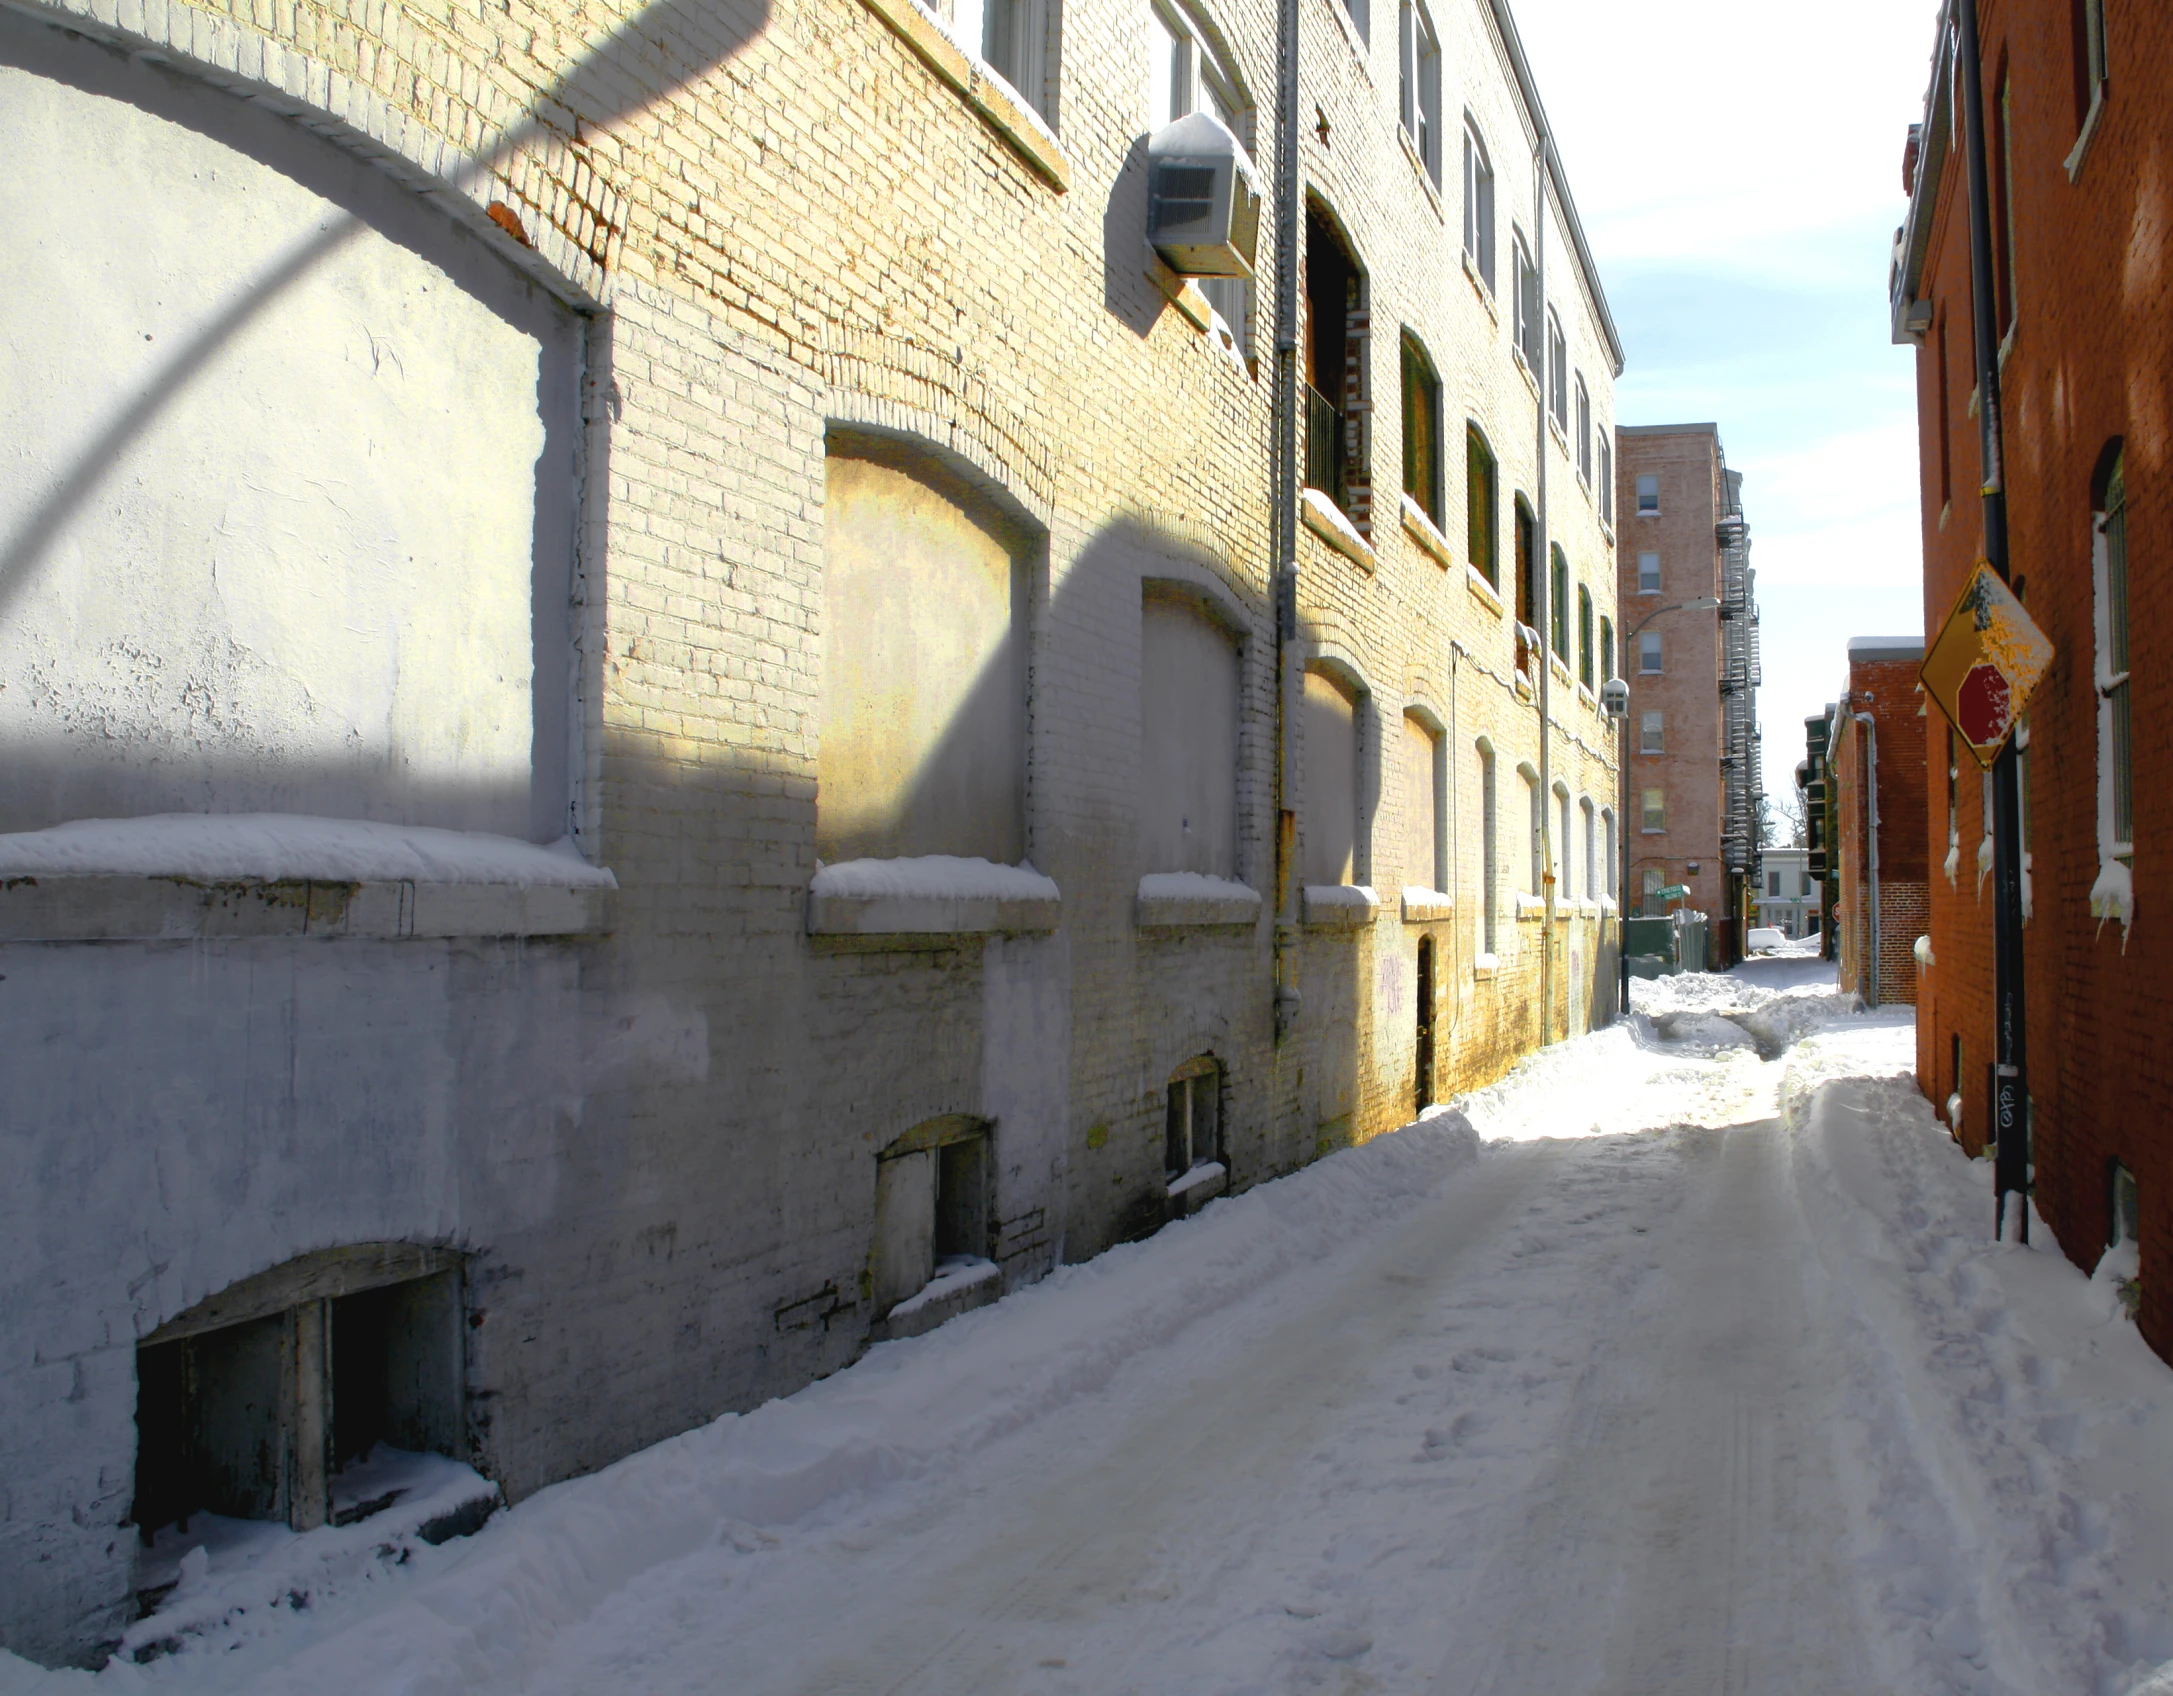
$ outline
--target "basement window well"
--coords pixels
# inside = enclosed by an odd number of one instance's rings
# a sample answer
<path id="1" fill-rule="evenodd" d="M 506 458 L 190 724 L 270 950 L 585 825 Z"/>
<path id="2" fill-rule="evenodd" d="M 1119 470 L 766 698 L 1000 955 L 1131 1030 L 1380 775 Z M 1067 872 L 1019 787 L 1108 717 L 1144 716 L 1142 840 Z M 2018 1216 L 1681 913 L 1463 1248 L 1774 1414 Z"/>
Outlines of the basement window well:
<path id="1" fill-rule="evenodd" d="M 879 1338 L 916 1335 L 961 1312 L 997 1299 L 1002 1292 L 1001 1270 L 990 1255 L 994 1243 L 993 1170 L 990 1127 L 980 1120 L 958 1114 L 925 1122 L 895 1141 L 878 1156 L 875 1237 L 868 1278 Z"/>
<path id="2" fill-rule="evenodd" d="M 276 1522 L 298 1532 L 355 1522 L 404 1504 L 419 1516 L 401 1530 L 435 1543 L 477 1528 L 496 1502 L 496 1488 L 457 1462 L 465 1450 L 460 1258 L 454 1251 L 392 1243 L 319 1251 L 230 1286 L 159 1327 L 137 1345 L 137 1451 L 132 1518 L 144 1548 L 136 1587 L 148 1607 L 171 1585 L 180 1556 L 195 1546 L 257 1543 L 232 1522 Z"/>

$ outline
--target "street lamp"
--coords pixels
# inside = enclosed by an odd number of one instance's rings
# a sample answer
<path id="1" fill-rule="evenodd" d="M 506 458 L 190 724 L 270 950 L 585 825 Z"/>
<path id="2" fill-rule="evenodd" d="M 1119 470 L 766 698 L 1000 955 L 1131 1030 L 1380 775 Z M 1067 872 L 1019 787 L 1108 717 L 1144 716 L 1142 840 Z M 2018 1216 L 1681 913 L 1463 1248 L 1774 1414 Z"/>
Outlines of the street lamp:
<path id="1" fill-rule="evenodd" d="M 1631 860 L 1629 836 L 1630 799 L 1627 730 L 1630 694 L 1626 677 L 1608 680 L 1602 695 L 1606 712 L 1617 721 L 1620 861 L 1617 902 L 1618 1018 L 1627 1015 L 1629 999 L 1629 973 L 1626 940 L 1627 903 L 1629 898 Z M 1703 597 L 1654 609 L 1623 637 L 1619 650 L 1626 667 L 1636 637 L 1657 618 L 1676 611 L 1716 611 L 1722 604 L 1717 597 Z"/>

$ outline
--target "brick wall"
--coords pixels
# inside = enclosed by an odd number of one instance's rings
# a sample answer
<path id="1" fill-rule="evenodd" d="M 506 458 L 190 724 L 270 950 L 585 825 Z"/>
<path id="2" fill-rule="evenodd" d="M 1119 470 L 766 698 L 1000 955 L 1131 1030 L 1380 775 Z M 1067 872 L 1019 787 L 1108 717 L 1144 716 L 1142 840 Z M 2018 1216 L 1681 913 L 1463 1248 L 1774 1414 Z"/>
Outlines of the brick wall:
<path id="1" fill-rule="evenodd" d="M 2056 660 L 2028 714 L 2030 916 L 2023 929 L 2037 1205 L 2077 1265 L 2093 1265 L 2107 1236 L 2108 1166 L 2117 1159 L 2137 1174 L 2142 1196 L 2143 1332 L 2161 1353 L 2173 1354 L 2173 1065 L 2161 1036 L 2171 942 L 2143 906 L 2131 935 L 2090 915 L 2089 896 L 2099 865 L 2091 514 L 2109 451 L 2124 447 L 2128 502 L 2135 763 L 2145 773 L 2173 736 L 2167 670 L 2150 662 L 2170 634 L 2164 584 L 2173 562 L 2167 489 L 2173 430 L 2161 391 L 2173 358 L 2173 273 L 2137 262 L 2137 231 L 2156 227 L 2148 172 L 2173 139 L 2173 111 L 2152 95 L 2173 68 L 2173 16 L 2160 8 L 2122 8 L 2112 31 L 2110 77 L 2094 119 L 2079 107 L 2071 7 L 2053 0 L 1987 0 L 1981 18 L 1987 108 L 1997 108 L 2003 67 L 2010 78 L 2013 328 L 2003 362 L 2006 490 L 2014 587 L 2055 646 Z M 1959 152 L 1917 182 L 1912 221 L 1926 238 L 1922 267 L 1901 277 L 1898 303 L 1925 302 L 1932 318 L 1917 346 L 1927 630 L 1942 623 L 1983 546 L 1964 178 Z M 1932 874 L 1930 1003 L 1922 1014 L 1926 1093 L 1945 1100 L 1954 1037 L 1961 1037 L 1964 1145 L 1982 1148 L 1985 1063 L 1991 1058 L 1992 932 L 1989 886 L 1979 892 L 1975 856 L 1984 831 L 1981 784 L 1965 756 L 1951 815 L 1942 781 L 1932 783 L 1926 817 L 1935 862 L 1955 825 L 1957 872 Z M 2138 889 L 2164 888 L 2173 793 L 2143 778 L 2136 785 L 2134 871 Z M 1944 735 L 1932 725 L 1934 776 Z M 1951 121 L 1943 95 L 1930 122 Z"/>
<path id="2" fill-rule="evenodd" d="M 571 978 L 552 1051 L 587 1057 L 517 1116 L 493 1111 L 487 1082 L 521 1070 L 483 1033 L 446 1040 L 459 1109 L 441 1112 L 458 1199 L 376 1227 L 468 1249 L 474 1457 L 513 1497 L 841 1366 L 865 1344 L 875 1151 L 929 1117 L 971 1113 L 996 1124 L 997 1251 L 1015 1281 L 1160 1222 L 1163 1090 L 1173 1066 L 1208 1051 L 1224 1064 L 1230 1176 L 1239 1188 L 1405 1121 L 1414 1105 L 1416 947 L 1437 943 L 1437 1098 L 1496 1076 L 1540 1040 L 1581 1026 L 1610 959 L 1597 889 L 1577 863 L 1533 914 L 1516 771 L 1528 763 L 1603 813 L 1616 805 L 1615 733 L 1569 668 L 1548 673 L 1545 704 L 1516 678 L 1512 621 L 1464 556 L 1462 427 L 1477 425 L 1500 460 L 1503 559 L 1514 497 L 1547 483 L 1550 534 L 1606 606 L 1614 537 L 1509 344 L 1511 235 L 1535 202 L 1527 113 L 1487 7 L 1441 15 L 1445 111 L 1469 113 L 1493 153 L 1499 225 L 1493 287 L 1464 266 L 1451 132 L 1445 203 L 1397 133 L 1394 15 L 1362 40 L 1332 0 L 1303 0 L 1303 191 L 1332 212 L 1368 274 L 1371 518 L 1364 556 L 1300 532 L 1297 664 L 1332 667 L 1360 689 L 1372 924 L 1302 928 L 1286 965 L 1302 1000 L 1287 1041 L 1275 1041 L 1275 925 L 1152 933 L 1137 925 L 1138 628 L 1144 582 L 1174 582 L 1213 600 L 1242 639 L 1239 875 L 1275 903 L 1277 650 L 1271 608 L 1272 324 L 1264 285 L 1232 358 L 1145 263 L 1146 13 L 1119 0 L 1073 0 L 1054 32 L 1053 140 L 897 0 L 756 0 L 631 13 L 545 0 L 481 12 L 58 0 L 45 14 L 297 116 L 296 149 L 336 145 L 371 159 L 587 320 L 579 584 L 580 837 L 620 881 L 609 935 L 529 952 Z M 1063 928 L 1051 937 L 810 938 L 827 431 L 881 430 L 999 497 L 1037 537 L 1030 595 L 1028 857 L 1064 891 Z M 0 1490 L 0 1642 L 81 1654 L 122 1606 L 127 1558 L 108 1511 L 127 1486 L 131 1343 L 175 1305 L 108 1243 L 93 1243 L 63 1335 L 8 1335 L 35 1375 L 6 1383 L 8 1477 L 90 1478 L 99 1503 Z M 1406 713 L 1440 728 L 1445 750 L 1454 916 L 1403 916 L 1402 794 L 1393 765 Z M 1442 378 L 1449 495 L 1443 541 L 1398 513 L 1400 334 L 1419 337 Z M 1543 233 L 1549 284 L 1601 430 L 1611 430 L 1614 359 L 1596 282 L 1577 266 L 1557 187 Z M 1265 0 L 1216 7 L 1257 158 L 1269 165 L 1275 14 Z M 1493 749 L 1502 800 L 1498 938 L 1482 958 L 1478 747 Z M 294 1230 L 348 1231 L 330 1184 L 295 1202 Z M 413 1054 L 370 1045 L 364 1020 L 356 1065 L 405 1076 Z M 450 949 L 444 980 L 474 995 L 475 950 Z M 513 948 L 490 993 L 520 996 L 526 952 Z M 82 1126 L 57 1121 L 36 1134 L 82 1148 Z M 212 1108 L 251 1078 L 206 1076 Z M 220 1231 L 208 1214 L 160 1230 Z"/>

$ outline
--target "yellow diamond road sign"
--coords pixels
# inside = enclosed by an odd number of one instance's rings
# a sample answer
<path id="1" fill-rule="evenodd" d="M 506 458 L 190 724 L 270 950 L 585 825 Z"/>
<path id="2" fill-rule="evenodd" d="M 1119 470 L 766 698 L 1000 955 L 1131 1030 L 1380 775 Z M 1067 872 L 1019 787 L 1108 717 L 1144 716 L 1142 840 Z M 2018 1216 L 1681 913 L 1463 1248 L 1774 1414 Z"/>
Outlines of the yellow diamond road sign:
<path id="1" fill-rule="evenodd" d="M 1920 682 L 1982 766 L 1991 766 L 2053 659 L 2053 646 L 1989 563 L 1980 561 L 1922 664 Z"/>

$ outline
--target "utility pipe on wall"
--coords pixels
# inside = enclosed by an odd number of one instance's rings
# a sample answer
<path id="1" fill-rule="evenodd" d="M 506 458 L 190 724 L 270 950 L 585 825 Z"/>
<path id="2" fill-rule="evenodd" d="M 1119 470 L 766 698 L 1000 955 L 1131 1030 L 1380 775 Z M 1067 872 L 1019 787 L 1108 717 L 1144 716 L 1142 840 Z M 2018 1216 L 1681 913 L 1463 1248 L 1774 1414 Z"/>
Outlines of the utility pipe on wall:
<path id="1" fill-rule="evenodd" d="M 1538 802 L 1544 906 L 1542 921 L 1542 1045 L 1552 1041 L 1553 953 L 1558 888 L 1552 827 L 1551 743 L 1552 585 L 1548 514 L 1548 369 L 1552 356 L 1547 327 L 1546 290 L 1546 186 L 1552 146 L 1543 120 L 1534 107 L 1534 326 L 1538 343 L 1538 394 L 1535 437 L 1537 450 L 1535 540 L 1531 568 L 1533 575 L 1533 611 L 1538 622 L 1537 689 L 1539 736 L 1539 779 Z"/>
<path id="2" fill-rule="evenodd" d="M 1274 1038 L 1279 1045 L 1291 1033 L 1300 1005 L 1297 965 L 1301 893 L 1295 858 L 1298 753 L 1297 554 L 1298 501 L 1297 278 L 1299 230 L 1299 0 L 1278 0 L 1277 158 L 1276 163 L 1275 391 L 1273 397 L 1272 518 L 1275 558 L 1274 601 L 1275 633 L 1275 869 L 1272 973 Z"/>
<path id="3" fill-rule="evenodd" d="M 1879 813 L 1877 795 L 1877 764 L 1876 721 L 1872 714 L 1855 710 L 1851 701 L 1851 716 L 1865 731 L 1864 771 L 1867 802 L 1869 929 L 1868 1005 L 1875 1010 L 1879 1006 L 1880 908 Z"/>

